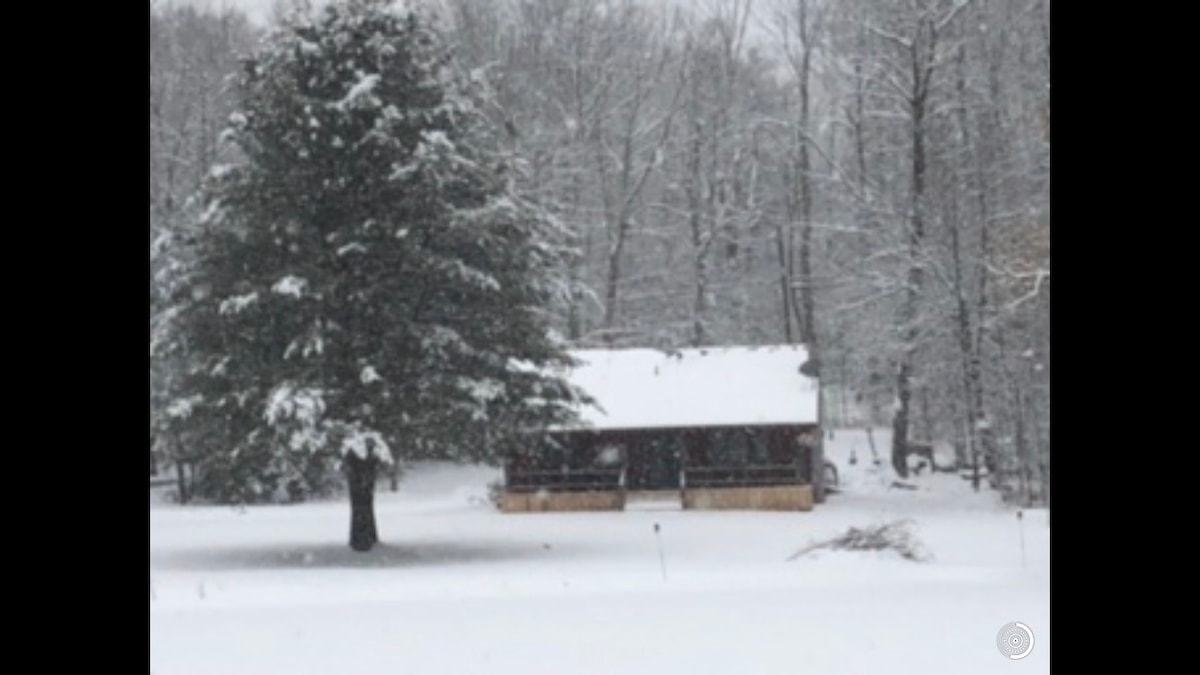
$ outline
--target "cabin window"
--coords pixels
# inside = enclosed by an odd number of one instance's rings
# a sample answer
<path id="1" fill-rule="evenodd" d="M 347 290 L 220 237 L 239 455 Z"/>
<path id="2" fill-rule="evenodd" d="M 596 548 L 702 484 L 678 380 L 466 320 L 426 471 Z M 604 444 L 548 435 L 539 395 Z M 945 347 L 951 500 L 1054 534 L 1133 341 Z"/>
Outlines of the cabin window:
<path id="1" fill-rule="evenodd" d="M 811 464 L 814 451 L 813 447 L 802 442 L 799 438 L 797 441 L 797 452 L 796 456 L 801 480 L 807 483 L 812 482 L 812 466 Z"/>
<path id="2" fill-rule="evenodd" d="M 623 462 L 623 450 L 621 446 L 615 443 L 608 442 L 597 445 L 595 455 L 594 464 L 601 467 L 619 467 Z"/>
<path id="3" fill-rule="evenodd" d="M 747 451 L 747 460 L 750 465 L 766 465 L 771 463 L 771 455 L 767 430 L 750 427 L 743 428 L 745 436 L 745 440 Z"/>
<path id="4" fill-rule="evenodd" d="M 690 466 L 707 466 L 711 464 L 709 454 L 710 440 L 705 431 L 701 430 L 690 429 L 685 431 L 683 440 L 686 450 L 686 463 Z"/>
<path id="5" fill-rule="evenodd" d="M 768 433 L 771 463 L 775 465 L 786 465 L 794 463 L 796 459 L 796 447 L 794 443 L 794 435 L 790 430 L 783 428 L 773 428 Z"/>
<path id="6" fill-rule="evenodd" d="M 628 448 L 629 484 L 631 489 L 646 489 L 650 490 L 675 489 L 679 487 L 679 476 L 683 442 L 678 433 L 669 431 L 640 432 L 632 435 Z"/>
<path id="7" fill-rule="evenodd" d="M 746 437 L 742 429 L 717 429 L 712 432 L 712 451 L 710 455 L 713 465 L 720 466 L 741 466 L 746 463 L 747 455 L 747 448 Z"/>
<path id="8" fill-rule="evenodd" d="M 572 470 L 576 470 L 590 467 L 595 463 L 596 452 L 591 438 L 584 434 L 570 434 L 563 440 L 565 464 Z"/>
<path id="9" fill-rule="evenodd" d="M 541 450 L 532 457 L 532 468 L 539 472 L 559 470 L 566 461 L 566 449 L 564 441 L 561 437 L 547 435 L 543 439 Z"/>

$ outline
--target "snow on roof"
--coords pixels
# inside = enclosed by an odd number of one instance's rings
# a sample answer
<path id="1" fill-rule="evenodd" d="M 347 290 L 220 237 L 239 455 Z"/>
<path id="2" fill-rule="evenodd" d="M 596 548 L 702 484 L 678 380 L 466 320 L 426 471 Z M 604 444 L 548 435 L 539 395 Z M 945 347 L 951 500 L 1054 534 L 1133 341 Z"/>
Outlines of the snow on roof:
<path id="1" fill-rule="evenodd" d="M 587 391 L 600 406 L 585 406 L 579 410 L 584 425 L 597 429 L 612 429 L 789 424 L 814 424 L 818 422 L 818 380 L 801 374 L 798 368 L 809 359 L 804 347 L 790 345 L 769 347 L 729 347 L 684 349 L 667 352 L 650 349 L 607 350 L 573 350 L 570 354 L 582 363 L 567 374 L 565 379 Z"/>

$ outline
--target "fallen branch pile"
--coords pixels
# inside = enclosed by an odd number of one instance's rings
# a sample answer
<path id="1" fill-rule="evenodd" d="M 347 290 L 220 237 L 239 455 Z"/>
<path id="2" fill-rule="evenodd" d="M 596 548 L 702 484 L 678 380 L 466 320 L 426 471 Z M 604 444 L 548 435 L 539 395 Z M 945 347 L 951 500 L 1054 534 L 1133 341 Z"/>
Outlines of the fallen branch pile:
<path id="1" fill-rule="evenodd" d="M 787 558 L 789 562 L 814 551 L 822 549 L 847 550 L 894 550 L 903 558 L 915 561 L 923 561 L 929 558 L 929 553 L 913 533 L 911 520 L 901 520 L 890 523 L 862 528 L 851 527 L 847 532 L 837 537 L 808 545 Z"/>

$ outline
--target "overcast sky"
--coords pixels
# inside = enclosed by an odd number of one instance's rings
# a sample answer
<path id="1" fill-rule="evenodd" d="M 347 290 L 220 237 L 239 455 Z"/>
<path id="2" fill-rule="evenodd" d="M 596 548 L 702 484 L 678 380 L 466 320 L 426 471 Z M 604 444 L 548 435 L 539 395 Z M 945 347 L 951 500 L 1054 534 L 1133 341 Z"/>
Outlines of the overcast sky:
<path id="1" fill-rule="evenodd" d="M 226 7 L 235 7 L 247 14 L 251 21 L 265 27 L 275 6 L 285 7 L 295 0 L 150 0 L 150 6 L 180 3 L 215 9 Z M 768 9 L 778 5 L 778 0 L 751 0 L 752 16 L 747 37 L 747 44 L 766 44 L 774 41 L 774 24 L 768 26 L 762 19 L 773 14 Z M 705 13 L 705 9 L 711 10 L 713 5 L 718 4 L 721 0 L 652 0 L 658 2 L 685 7 L 691 7 Z M 310 0 L 315 4 L 320 5 L 330 0 Z"/>
<path id="2" fill-rule="evenodd" d="M 151 5 L 174 3 L 184 3 L 199 6 L 205 6 L 216 9 L 223 7 L 235 7 L 246 13 L 251 20 L 261 25 L 265 25 L 274 5 L 287 5 L 289 0 L 150 0 Z M 712 4 L 709 0 L 658 0 L 662 2 L 674 2 L 686 7 L 690 5 L 705 6 Z M 329 0 L 314 0 L 315 4 L 321 4 Z M 764 4 L 764 0 L 757 0 L 754 5 Z"/>
<path id="3" fill-rule="evenodd" d="M 286 7 L 290 0 L 150 0 L 151 5 L 173 2 L 181 2 L 198 6 L 205 6 L 216 9 L 223 7 L 235 7 L 247 14 L 252 21 L 265 26 L 274 6 L 278 5 Z M 313 0 L 315 4 L 322 4 L 328 0 Z"/>
<path id="4" fill-rule="evenodd" d="M 251 19 L 258 23 L 265 25 L 271 7 L 274 3 L 274 0 L 223 0 L 231 5 L 240 8 L 249 15 Z"/>
<path id="5" fill-rule="evenodd" d="M 208 7 L 214 9 L 219 9 L 223 7 L 235 7 L 247 14 L 251 20 L 264 26 L 271 7 L 279 0 L 150 0 L 150 6 L 163 5 L 172 3 L 189 4 L 200 7 Z"/>

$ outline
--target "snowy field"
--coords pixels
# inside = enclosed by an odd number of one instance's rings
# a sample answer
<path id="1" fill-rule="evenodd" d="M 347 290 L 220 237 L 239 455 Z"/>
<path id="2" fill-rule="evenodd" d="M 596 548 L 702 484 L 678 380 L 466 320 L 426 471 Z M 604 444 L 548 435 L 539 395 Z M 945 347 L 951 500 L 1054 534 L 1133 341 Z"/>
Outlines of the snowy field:
<path id="1" fill-rule="evenodd" d="M 379 491 L 377 509 L 382 544 L 369 554 L 356 554 L 347 547 L 349 508 L 345 501 L 276 507 L 180 507 L 150 498 L 150 668 L 155 674 L 507 674 L 721 673 L 1049 673 L 1049 529 L 1046 510 L 1027 510 L 1023 521 L 1025 564 L 1016 512 L 947 473 L 917 478 L 918 490 L 895 490 L 871 462 L 864 434 L 840 431 L 828 451 L 840 467 L 844 490 L 810 513 L 642 511 L 614 513 L 502 515 L 483 500 L 496 469 L 428 464 L 413 468 L 398 492 Z M 819 551 L 790 561 L 786 559 L 806 544 L 841 534 L 848 528 L 892 521 L 908 517 L 933 560 L 915 563 L 884 552 Z M 1012 662 L 997 651 L 997 631 L 1014 620 L 1032 628 L 1036 642 L 1028 658 Z M 659 523 L 667 573 L 664 580 L 654 530 Z M 887 449 L 887 436 L 875 432 L 880 453 Z M 857 465 L 845 461 L 856 448 Z"/>

